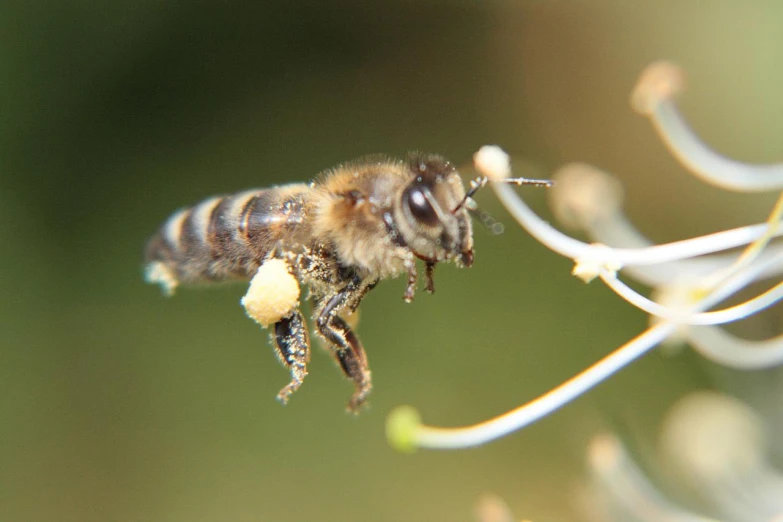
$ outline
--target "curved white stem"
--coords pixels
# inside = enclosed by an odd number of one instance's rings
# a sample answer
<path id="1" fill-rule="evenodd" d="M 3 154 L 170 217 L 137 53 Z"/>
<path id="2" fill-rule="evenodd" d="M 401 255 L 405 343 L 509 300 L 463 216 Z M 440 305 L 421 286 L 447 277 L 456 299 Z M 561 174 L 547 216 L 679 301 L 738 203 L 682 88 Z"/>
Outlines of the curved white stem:
<path id="1" fill-rule="evenodd" d="M 698 325 L 710 325 L 723 324 L 743 319 L 768 307 L 783 298 L 783 283 L 778 284 L 765 292 L 739 305 L 717 311 L 697 313 L 692 313 L 688 310 L 680 310 L 672 309 L 650 300 L 629 287 L 617 278 L 615 273 L 602 271 L 600 277 L 608 286 L 624 299 L 646 313 L 677 324 Z"/>
<path id="2" fill-rule="evenodd" d="M 441 428 L 426 426 L 418 426 L 415 437 L 417 447 L 436 449 L 453 449 L 477 446 L 498 438 L 529 425 L 563 406 L 626 366 L 650 350 L 668 336 L 675 329 L 674 325 L 665 323 L 650 328 L 586 370 L 536 399 L 493 419 L 476 425 L 458 428 Z"/>
<path id="3" fill-rule="evenodd" d="M 635 249 L 617 248 L 608 249 L 604 247 L 606 265 L 625 267 L 631 265 L 649 265 L 670 262 L 709 254 L 734 248 L 748 244 L 767 234 L 769 230 L 767 222 L 754 225 L 747 226 L 671 243 Z M 508 186 L 501 183 L 492 183 L 492 188 L 511 215 L 533 236 L 547 247 L 564 256 L 574 259 L 586 257 L 595 250 L 595 246 L 573 239 L 550 225 L 535 214 L 519 196 Z M 773 237 L 783 236 L 783 228 L 775 231 Z"/>
<path id="4" fill-rule="evenodd" d="M 644 284 L 653 287 L 669 284 L 675 279 L 686 280 L 702 277 L 706 274 L 713 273 L 730 265 L 735 262 L 737 255 L 733 253 L 715 254 L 693 259 L 686 259 L 653 265 L 631 265 L 623 267 L 623 273 Z M 583 228 L 592 241 L 606 245 L 611 248 L 636 249 L 648 248 L 654 245 L 651 241 L 644 236 L 627 218 L 622 212 L 617 212 L 609 218 L 596 221 Z M 768 246 L 759 255 L 759 259 L 764 259 L 783 252 L 783 243 Z M 775 270 L 771 268 L 767 275 L 763 275 L 759 278 L 776 276 Z M 777 271 L 783 271 L 782 265 Z"/>
<path id="5" fill-rule="evenodd" d="M 701 141 L 684 121 L 672 99 L 663 99 L 654 106 L 649 116 L 661 137 L 674 155 L 694 174 L 701 179 L 713 185 L 729 190 L 748 192 L 758 192 L 783 189 L 783 164 L 763 165 L 750 165 L 727 158 L 714 152 Z"/>
<path id="6" fill-rule="evenodd" d="M 761 341 L 753 341 L 739 338 L 718 327 L 699 327 L 690 328 L 686 331 L 687 339 L 691 346 L 704 357 L 720 365 L 742 370 L 755 370 L 773 367 L 783 364 L 783 335 Z"/>
<path id="7" fill-rule="evenodd" d="M 416 446 L 434 449 L 453 449 L 477 446 L 501 437 L 535 422 L 560 408 L 629 364 L 650 350 L 669 336 L 677 329 L 677 325 L 670 322 L 664 322 L 650 328 L 587 369 L 539 397 L 509 412 L 484 422 L 470 426 L 454 428 L 438 428 L 419 424 L 414 427 L 413 439 Z M 757 263 L 726 280 L 722 285 L 693 305 L 692 310 L 696 313 L 710 308 L 744 287 L 765 268 Z"/>

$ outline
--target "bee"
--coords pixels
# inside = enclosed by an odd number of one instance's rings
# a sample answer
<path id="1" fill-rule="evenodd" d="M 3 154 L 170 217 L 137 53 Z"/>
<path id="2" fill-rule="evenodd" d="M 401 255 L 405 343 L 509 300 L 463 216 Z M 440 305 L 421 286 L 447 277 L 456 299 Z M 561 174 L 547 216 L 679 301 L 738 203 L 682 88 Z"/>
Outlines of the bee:
<path id="1" fill-rule="evenodd" d="M 417 261 L 423 261 L 427 292 L 434 293 L 434 269 L 437 263 L 452 262 L 461 267 L 470 267 L 474 260 L 473 230 L 468 209 L 477 183 L 467 193 L 456 167 L 439 155 L 412 154 L 404 161 L 375 157 L 365 158 L 344 164 L 323 173 L 311 184 L 293 184 L 214 197 L 173 214 L 150 240 L 146 250 L 147 280 L 161 285 L 169 295 L 178 285 L 233 280 L 251 280 L 251 291 L 273 259 L 283 261 L 287 271 L 280 278 L 289 277 L 308 289 L 315 334 L 321 339 L 355 389 L 346 409 L 359 412 L 372 388 L 371 374 L 363 344 L 348 323 L 363 299 L 381 280 L 407 274 L 407 284 L 402 298 L 408 303 L 414 299 L 418 277 Z M 276 396 L 283 404 L 303 384 L 311 351 L 308 330 L 295 292 L 289 307 L 263 321 L 254 313 L 250 290 L 242 301 L 249 315 L 261 323 L 270 322 L 271 343 L 277 355 L 290 372 L 291 380 Z"/>

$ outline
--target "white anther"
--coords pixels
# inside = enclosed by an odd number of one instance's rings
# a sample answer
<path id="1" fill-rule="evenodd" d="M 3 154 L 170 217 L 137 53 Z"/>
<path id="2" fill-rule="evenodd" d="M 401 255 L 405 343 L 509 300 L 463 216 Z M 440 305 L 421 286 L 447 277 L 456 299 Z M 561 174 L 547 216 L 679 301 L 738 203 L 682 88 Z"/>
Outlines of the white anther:
<path id="1" fill-rule="evenodd" d="M 480 148 L 473 156 L 475 168 L 483 175 L 491 181 L 500 181 L 509 178 L 511 173 L 510 157 L 498 146 L 492 145 L 492 146 L 487 145 Z"/>
<path id="2" fill-rule="evenodd" d="M 612 176 L 592 166 L 581 163 L 572 163 L 561 168 L 554 174 L 555 186 L 549 191 L 551 207 L 559 221 L 571 228 L 590 229 L 594 223 L 604 221 L 615 216 L 621 207 L 623 199 L 623 189 L 619 182 Z"/>
<path id="3" fill-rule="evenodd" d="M 715 392 L 696 392 L 680 400 L 669 412 L 663 428 L 662 441 L 665 450 L 678 464 L 698 476 L 719 480 L 730 472 L 744 474 L 763 465 L 768 444 L 767 436 L 762 422 L 757 413 L 738 400 Z"/>
<path id="4" fill-rule="evenodd" d="M 633 109 L 641 114 L 649 115 L 661 101 L 671 99 L 684 88 L 684 75 L 679 66 L 667 61 L 659 61 L 651 64 L 644 69 L 631 95 L 631 104 Z"/>

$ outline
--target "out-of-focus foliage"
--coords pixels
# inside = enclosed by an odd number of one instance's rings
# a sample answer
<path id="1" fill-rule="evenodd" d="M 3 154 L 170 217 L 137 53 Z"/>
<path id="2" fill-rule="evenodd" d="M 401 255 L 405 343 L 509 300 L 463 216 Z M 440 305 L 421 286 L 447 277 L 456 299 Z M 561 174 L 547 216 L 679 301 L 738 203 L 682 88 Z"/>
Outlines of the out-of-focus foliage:
<path id="1" fill-rule="evenodd" d="M 571 160 L 597 164 L 623 177 L 627 213 L 657 241 L 673 240 L 764 219 L 773 200 L 707 190 L 681 172 L 645 122 L 628 108 L 628 92 L 645 64 L 664 57 L 683 65 L 693 88 L 681 107 L 704 140 L 728 155 L 755 162 L 780 160 L 783 6 L 773 0 L 750 3 L 671 1 L 650 3 L 602 2 L 377 2 L 344 7 L 335 3 L 39 2 L 0 7 L 2 81 L 0 85 L 0 292 L 0 520 L 208 520 L 341 521 L 470 520 L 473 502 L 486 490 L 505 498 L 515 514 L 536 520 L 576 520 L 572 486 L 581 473 L 587 441 L 599 430 L 620 428 L 644 442 L 669 406 L 689 390 L 716 385 L 741 396 L 764 396 L 764 379 L 716 369 L 692 353 L 652 354 L 556 415 L 510 438 L 470 452 L 397 455 L 385 445 L 384 416 L 397 403 L 414 403 L 428 420 L 441 425 L 468 423 L 508 409 L 558 384 L 643 328 L 646 320 L 598 285 L 586 286 L 568 276 L 569 262 L 557 258 L 512 225 L 499 238 L 476 230 L 477 258 L 472 269 L 439 268 L 435 296 L 420 293 L 413 305 L 402 303 L 403 280 L 383 282 L 363 304 L 361 332 L 375 376 L 370 410 L 355 419 L 342 412 L 351 388 L 317 349 L 305 384 L 285 409 L 272 399 L 288 377 L 272 355 L 266 336 L 239 308 L 242 286 L 186 291 L 169 300 L 141 281 L 141 250 L 147 237 L 171 211 L 215 193 L 309 179 L 324 167 L 368 153 L 402 154 L 411 149 L 434 151 L 466 165 L 477 146 L 496 142 L 546 171 Z M 780 326 L 780 310 L 752 325 L 757 332 L 772 333 Z M 503 221 L 510 222 L 488 192 L 478 201 Z"/>

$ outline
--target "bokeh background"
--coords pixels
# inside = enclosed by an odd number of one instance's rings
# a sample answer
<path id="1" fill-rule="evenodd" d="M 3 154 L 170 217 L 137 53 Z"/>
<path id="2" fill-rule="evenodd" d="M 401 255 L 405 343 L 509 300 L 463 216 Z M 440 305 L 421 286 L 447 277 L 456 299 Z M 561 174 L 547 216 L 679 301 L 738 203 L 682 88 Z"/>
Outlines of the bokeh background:
<path id="1" fill-rule="evenodd" d="M 375 376 L 370 410 L 355 418 L 343 412 L 351 390 L 324 351 L 316 348 L 304 386 L 284 408 L 273 399 L 289 377 L 273 356 L 266 337 L 238 305 L 243 286 L 183 291 L 170 300 L 142 281 L 141 253 L 146 239 L 172 211 L 213 194 L 310 179 L 322 169 L 371 152 L 435 151 L 466 166 L 480 145 L 498 143 L 545 174 L 567 161 L 587 161 L 617 174 L 627 188 L 627 212 L 647 235 L 661 242 L 764 220 L 773 197 L 726 194 L 692 179 L 668 154 L 648 123 L 628 107 L 629 92 L 642 68 L 655 59 L 668 58 L 685 67 L 689 85 L 681 104 L 694 128 L 715 148 L 737 158 L 761 163 L 782 158 L 783 4 L 775 1 L 625 1 L 187 2 L 142 0 L 134 2 L 8 2 L 0 8 L 0 246 L 0 521 L 470 521 L 475 500 L 487 490 L 504 497 L 519 517 L 551 521 L 580 520 L 573 492 L 582 474 L 586 441 L 609 427 L 651 442 L 662 413 L 685 391 L 720 385 L 742 390 L 749 378 L 718 371 L 690 352 L 653 353 L 568 407 L 514 436 L 471 451 L 397 454 L 384 442 L 384 417 L 396 404 L 415 404 L 429 423 L 455 425 L 475 422 L 509 409 L 553 387 L 643 330 L 647 319 L 598 284 L 586 285 L 569 276 L 570 265 L 516 228 L 488 191 L 478 197 L 480 204 L 508 226 L 501 237 L 476 228 L 477 262 L 469 271 L 444 265 L 437 272 L 437 294 L 402 303 L 403 280 L 383 282 L 364 302 L 360 330 Z M 544 191 L 525 188 L 528 199 L 547 216 Z"/>

